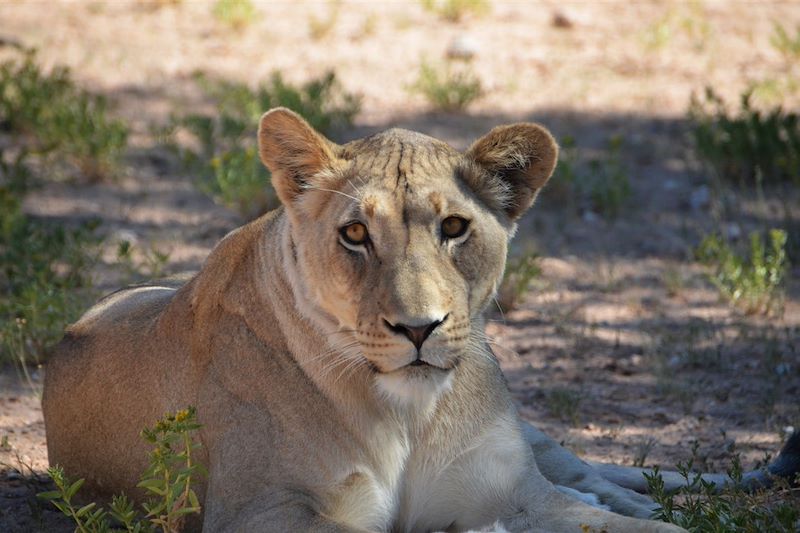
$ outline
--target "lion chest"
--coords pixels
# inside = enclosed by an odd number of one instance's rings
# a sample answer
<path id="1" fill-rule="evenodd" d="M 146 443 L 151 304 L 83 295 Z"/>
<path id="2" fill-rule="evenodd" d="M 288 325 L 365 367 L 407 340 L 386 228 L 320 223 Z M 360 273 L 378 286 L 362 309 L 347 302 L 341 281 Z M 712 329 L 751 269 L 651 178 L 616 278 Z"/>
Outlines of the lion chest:
<path id="1" fill-rule="evenodd" d="M 359 464 L 350 470 L 342 471 L 334 488 L 330 493 L 328 515 L 343 524 L 371 531 L 435 531 L 447 529 L 451 526 L 461 529 L 477 529 L 492 523 L 520 496 L 518 488 L 525 475 L 529 450 L 514 428 L 513 420 L 499 416 L 482 434 L 450 450 L 444 441 L 434 448 L 414 446 L 412 452 L 406 443 L 400 442 L 389 448 L 384 448 L 379 462 Z"/>
<path id="2" fill-rule="evenodd" d="M 350 468 L 340 471 L 327 495 L 326 514 L 338 522 L 357 528 L 373 531 L 386 531 L 391 530 L 400 507 L 404 485 L 404 476 L 409 458 L 409 447 L 403 439 L 398 439 L 394 442 L 386 443 L 371 460 L 358 462 Z"/>

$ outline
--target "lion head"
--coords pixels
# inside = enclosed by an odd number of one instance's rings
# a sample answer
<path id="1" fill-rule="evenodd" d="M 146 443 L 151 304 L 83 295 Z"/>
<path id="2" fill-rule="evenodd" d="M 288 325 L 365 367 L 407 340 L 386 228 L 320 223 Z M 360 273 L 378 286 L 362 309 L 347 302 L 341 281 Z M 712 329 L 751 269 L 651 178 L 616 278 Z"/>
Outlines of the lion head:
<path id="1" fill-rule="evenodd" d="M 393 129 L 339 146 L 320 135 L 295 113 L 281 107 L 265 114 L 260 121 L 259 146 L 261 159 L 272 172 L 272 183 L 285 208 L 290 226 L 286 245 L 290 259 L 285 266 L 301 313 L 325 333 L 353 365 L 368 365 L 378 390 L 401 404 L 429 401 L 448 388 L 454 369 L 467 349 L 483 334 L 480 316 L 492 298 L 503 275 L 508 239 L 513 235 L 517 220 L 529 207 L 554 170 L 558 148 L 548 131 L 537 124 L 525 123 L 496 127 L 462 153 L 441 141 L 411 131 Z"/>

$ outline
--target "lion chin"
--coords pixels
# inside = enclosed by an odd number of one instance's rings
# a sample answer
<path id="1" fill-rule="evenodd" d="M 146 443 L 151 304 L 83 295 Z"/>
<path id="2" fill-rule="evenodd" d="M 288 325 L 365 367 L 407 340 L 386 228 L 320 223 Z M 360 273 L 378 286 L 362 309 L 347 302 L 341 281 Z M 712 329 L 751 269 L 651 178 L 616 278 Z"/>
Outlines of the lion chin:
<path id="1" fill-rule="evenodd" d="M 440 397 L 452 388 L 454 370 L 435 367 L 428 364 L 416 366 L 410 364 L 390 372 L 377 374 L 375 380 L 376 390 L 389 401 L 397 406 L 418 412 L 426 413 L 431 411 Z"/>

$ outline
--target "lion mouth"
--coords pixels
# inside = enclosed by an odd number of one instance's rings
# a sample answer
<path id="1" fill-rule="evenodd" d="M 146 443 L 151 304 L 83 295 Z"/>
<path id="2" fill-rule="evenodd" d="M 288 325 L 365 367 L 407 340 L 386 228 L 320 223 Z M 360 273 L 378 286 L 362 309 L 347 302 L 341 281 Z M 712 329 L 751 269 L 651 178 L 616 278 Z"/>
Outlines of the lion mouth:
<path id="1" fill-rule="evenodd" d="M 376 373 L 381 374 L 391 374 L 403 372 L 409 372 L 413 374 L 419 374 L 433 372 L 441 372 L 446 373 L 452 371 L 458 366 L 459 358 L 457 358 L 448 366 L 441 366 L 430 363 L 419 358 L 418 358 L 408 363 L 390 370 L 381 368 L 381 367 L 375 364 L 370 365 L 371 369 Z"/>
<path id="2" fill-rule="evenodd" d="M 459 359 L 455 359 L 449 366 L 440 366 L 430 363 L 419 358 L 418 358 L 402 367 L 398 370 L 418 370 L 422 371 L 425 370 L 447 372 L 451 371 L 458 365 Z"/>

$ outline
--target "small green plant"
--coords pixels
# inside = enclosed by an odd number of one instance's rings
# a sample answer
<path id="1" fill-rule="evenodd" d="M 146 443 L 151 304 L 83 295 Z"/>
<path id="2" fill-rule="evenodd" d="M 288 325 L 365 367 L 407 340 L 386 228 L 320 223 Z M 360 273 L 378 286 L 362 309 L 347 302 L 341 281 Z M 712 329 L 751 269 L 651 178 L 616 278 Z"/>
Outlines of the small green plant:
<path id="1" fill-rule="evenodd" d="M 604 159 L 590 161 L 590 169 L 593 177 L 586 185 L 593 209 L 609 218 L 615 218 L 619 216 L 623 208 L 630 198 L 631 194 L 631 188 L 629 178 L 621 157 L 623 142 L 622 137 L 614 136 L 609 140 L 607 154 Z"/>
<path id="2" fill-rule="evenodd" d="M 127 283 L 135 282 L 149 279 L 153 279 L 161 277 L 169 260 L 169 253 L 160 251 L 154 245 L 147 248 L 138 249 L 127 240 L 120 240 L 117 246 L 117 264 L 123 270 Z"/>
<path id="3" fill-rule="evenodd" d="M 751 185 L 762 179 L 766 182 L 789 182 L 800 185 L 800 121 L 797 113 L 784 111 L 780 106 L 764 111 L 755 108 L 752 102 L 752 90 L 744 93 L 741 98 L 740 107 L 737 113 L 730 113 L 723 101 L 711 88 L 706 88 L 704 101 L 693 95 L 689 113 L 694 125 L 694 139 L 696 152 L 720 177 L 744 185 Z"/>
<path id="4" fill-rule="evenodd" d="M 708 235 L 702 240 L 695 253 L 697 259 L 711 268 L 710 279 L 725 298 L 748 313 L 769 313 L 780 308 L 783 302 L 783 294 L 782 287 L 788 266 L 788 260 L 786 252 L 787 232 L 777 229 L 771 229 L 768 234 L 768 242 L 765 244 L 760 233 L 754 232 L 749 235 L 749 254 L 745 255 L 739 253 L 723 238 L 717 234 Z"/>
<path id="5" fill-rule="evenodd" d="M 217 20 L 234 30 L 240 30 L 248 26 L 257 18 L 258 14 L 254 4 L 251 0 L 217 0 L 213 7 L 212 13 Z"/>
<path id="6" fill-rule="evenodd" d="M 256 130 L 259 118 L 264 111 L 277 106 L 287 107 L 300 114 L 317 130 L 326 133 L 338 127 L 349 126 L 360 108 L 360 98 L 343 90 L 332 71 L 299 87 L 285 82 L 279 73 L 274 73 L 268 81 L 254 89 L 240 83 L 211 79 L 202 74 L 196 76 L 197 81 L 216 103 L 217 110 L 214 115 L 193 114 L 173 119 L 167 139 L 179 128 L 188 132 L 195 142 L 193 147 L 177 147 L 186 168 L 197 176 L 200 188 L 223 204 L 233 208 L 249 219 L 277 206 L 277 199 L 269 184 L 270 175 L 259 159 L 256 144 Z"/>
<path id="7" fill-rule="evenodd" d="M 548 391 L 546 395 L 546 405 L 551 414 L 562 420 L 570 423 L 574 426 L 580 425 L 580 407 L 583 397 L 581 393 L 570 389 L 560 387 L 556 387 Z"/>
<path id="8" fill-rule="evenodd" d="M 424 61 L 420 67 L 420 71 L 417 81 L 409 88 L 414 92 L 422 94 L 435 109 L 450 112 L 462 111 L 471 103 L 480 97 L 483 93 L 481 80 L 469 68 L 466 64 L 458 65 L 451 61 L 447 61 L 441 66 L 435 66 Z"/>
<path id="9" fill-rule="evenodd" d="M 522 300 L 530 287 L 530 283 L 541 275 L 540 256 L 534 252 L 511 259 L 507 262 L 503 278 L 497 294 L 497 303 L 502 311 L 508 311 L 515 308 Z"/>
<path id="10" fill-rule="evenodd" d="M 646 437 L 636 443 L 635 454 L 633 461 L 633 466 L 641 468 L 644 467 L 648 456 L 654 447 L 659 441 L 653 437 Z"/>
<path id="11" fill-rule="evenodd" d="M 679 295 L 686 285 L 686 281 L 680 269 L 671 265 L 665 269 L 662 274 L 662 283 L 669 297 L 675 297 Z"/>
<path id="12" fill-rule="evenodd" d="M 651 51 L 658 51 L 667 47 L 677 37 L 682 36 L 689 39 L 694 49 L 701 50 L 705 48 L 711 35 L 711 28 L 701 3 L 693 0 L 678 7 L 670 8 L 668 12 L 646 27 L 640 36 L 645 48 Z"/>
<path id="13" fill-rule="evenodd" d="M 666 47 L 672 39 L 673 35 L 673 20 L 674 14 L 670 12 L 652 23 L 642 32 L 641 39 L 644 45 L 648 50 L 653 51 L 660 50 Z"/>
<path id="14" fill-rule="evenodd" d="M 482 16 L 489 12 L 490 8 L 490 3 L 486 0 L 421 0 L 422 7 L 427 11 L 434 13 L 442 19 L 454 23 L 460 21 L 468 15 Z"/>
<path id="15" fill-rule="evenodd" d="M 102 533 L 119 530 L 117 526 L 112 527 L 112 520 L 119 522 L 128 533 L 140 533 L 160 531 L 167 533 L 180 532 L 187 515 L 199 513 L 201 509 L 197 496 L 191 487 L 192 481 L 199 475 L 207 475 L 202 465 L 196 462 L 194 455 L 201 445 L 193 441 L 192 434 L 202 426 L 197 422 L 195 409 L 190 407 L 171 415 L 167 415 L 153 427 L 142 430 L 142 438 L 154 446 L 150 456 L 150 464 L 137 486 L 149 494 L 149 499 L 142 505 L 143 513 L 137 513 L 132 502 L 124 495 L 114 496 L 108 511 L 92 502 L 79 507 L 73 500 L 84 482 L 83 478 L 73 482 L 66 478 L 62 468 L 57 466 L 47 469 L 58 490 L 39 493 L 38 497 L 51 503 L 76 523 L 76 531 L 83 533 Z"/>
<path id="16" fill-rule="evenodd" d="M 581 165 L 579 149 L 574 138 L 566 135 L 562 140 L 558 164 L 551 184 L 545 189 L 545 193 L 579 208 L 594 211 L 610 219 L 618 217 L 630 199 L 632 192 L 629 177 L 622 156 L 624 144 L 622 137 L 614 136 L 609 139 L 608 148 L 602 156 L 588 161 L 588 167 Z"/>
<path id="17" fill-rule="evenodd" d="M 309 19 L 309 34 L 313 40 L 320 40 L 331 34 L 339 19 L 340 10 L 341 4 L 341 0 L 336 0 L 329 5 L 329 10 L 327 14 L 323 19 L 313 15 Z"/>
<path id="18" fill-rule="evenodd" d="M 773 33 L 769 39 L 774 48 L 784 55 L 788 60 L 800 60 L 800 25 L 796 25 L 793 36 L 781 23 L 774 22 Z"/>
<path id="19" fill-rule="evenodd" d="M 555 202 L 559 204 L 565 204 L 573 206 L 577 203 L 576 192 L 576 185 L 580 177 L 580 156 L 576 144 L 575 137 L 568 135 L 561 138 L 559 145 L 559 159 L 555 169 L 554 174 L 548 183 L 542 194 L 551 198 Z"/>
<path id="20" fill-rule="evenodd" d="M 91 180 L 100 180 L 112 175 L 117 168 L 120 157 L 126 146 L 128 130 L 124 122 L 109 117 L 107 101 L 103 97 L 89 93 L 75 85 L 67 68 L 55 67 L 49 72 L 43 72 L 36 62 L 36 53 L 28 50 L 20 60 L 10 60 L 0 65 L 0 132 L 8 132 L 26 155 L 34 156 L 57 165 L 68 165 L 76 169 L 82 176 Z"/>
<path id="21" fill-rule="evenodd" d="M 789 96 L 796 94 L 800 91 L 800 79 L 789 75 L 773 77 L 764 78 L 753 82 L 749 87 L 748 91 L 752 93 L 752 97 L 755 101 L 763 103 L 766 106 L 773 106 L 778 105 Z"/>
<path id="22" fill-rule="evenodd" d="M 797 489 L 791 489 L 785 480 L 776 480 L 774 487 L 769 490 L 748 491 L 740 487 L 743 475 L 739 457 L 735 454 L 728 474 L 734 482 L 720 490 L 713 484 L 702 479 L 700 474 L 692 472 L 696 459 L 697 443 L 693 447 L 693 457 L 689 461 L 678 464 L 678 471 L 686 483 L 676 492 L 666 492 L 663 479 L 657 467 L 652 474 L 646 474 L 649 494 L 660 508 L 653 514 L 653 518 L 678 525 L 696 533 L 737 532 L 757 533 L 762 532 L 795 532 L 800 525 L 800 504 L 795 493 Z"/>
<path id="23" fill-rule="evenodd" d="M 161 420 L 151 429 L 144 429 L 141 434 L 144 440 L 154 446 L 150 456 L 150 465 L 143 475 L 138 487 L 142 488 L 153 495 L 153 499 L 142 505 L 152 524 L 161 527 L 163 531 L 180 531 L 186 514 L 200 513 L 200 507 L 197 496 L 191 486 L 192 478 L 198 475 L 207 476 L 206 469 L 192 457 L 201 444 L 193 442 L 191 433 L 201 428 L 196 418 L 196 412 L 193 406 L 172 415 L 168 415 Z"/>

